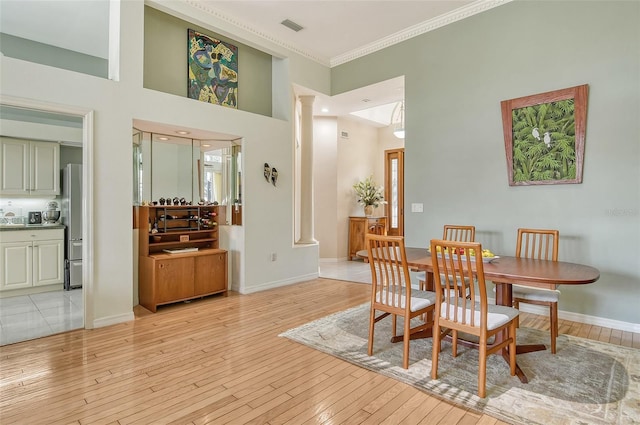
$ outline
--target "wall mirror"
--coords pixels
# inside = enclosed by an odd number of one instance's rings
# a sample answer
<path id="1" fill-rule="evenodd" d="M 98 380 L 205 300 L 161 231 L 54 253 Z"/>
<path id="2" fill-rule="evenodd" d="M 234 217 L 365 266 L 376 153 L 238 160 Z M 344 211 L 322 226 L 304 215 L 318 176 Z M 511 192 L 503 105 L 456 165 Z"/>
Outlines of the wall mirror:
<path id="1" fill-rule="evenodd" d="M 201 140 L 142 131 L 134 128 L 132 134 L 134 186 L 133 201 L 134 205 L 140 205 L 144 202 L 150 202 L 176 198 L 195 204 L 201 201 L 215 203 L 228 207 L 221 212 L 221 223 L 241 225 L 242 191 L 242 146 L 236 141 Z"/>

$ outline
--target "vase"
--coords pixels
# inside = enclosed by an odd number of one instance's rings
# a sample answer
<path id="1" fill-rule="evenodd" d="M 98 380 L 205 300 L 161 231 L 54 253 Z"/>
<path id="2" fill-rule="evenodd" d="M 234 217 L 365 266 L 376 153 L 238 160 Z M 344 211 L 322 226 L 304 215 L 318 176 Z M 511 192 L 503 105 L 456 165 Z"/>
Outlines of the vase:
<path id="1" fill-rule="evenodd" d="M 374 210 L 374 206 L 372 205 L 365 205 L 364 208 L 364 212 L 365 216 L 369 217 L 373 215 Z"/>

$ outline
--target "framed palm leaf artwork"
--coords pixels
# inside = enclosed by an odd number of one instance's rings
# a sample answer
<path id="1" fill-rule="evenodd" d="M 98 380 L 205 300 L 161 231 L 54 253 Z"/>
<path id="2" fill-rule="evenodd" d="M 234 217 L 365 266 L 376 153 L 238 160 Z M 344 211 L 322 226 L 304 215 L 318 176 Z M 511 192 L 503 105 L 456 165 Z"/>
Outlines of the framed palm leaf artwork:
<path id="1" fill-rule="evenodd" d="M 188 28 L 188 97 L 205 102 L 231 107 L 237 109 L 238 69 L 238 47 L 200 33 Z"/>
<path id="2" fill-rule="evenodd" d="M 509 186 L 581 183 L 583 166 L 587 108 L 588 84 L 504 101 L 501 102 L 503 127 Z"/>

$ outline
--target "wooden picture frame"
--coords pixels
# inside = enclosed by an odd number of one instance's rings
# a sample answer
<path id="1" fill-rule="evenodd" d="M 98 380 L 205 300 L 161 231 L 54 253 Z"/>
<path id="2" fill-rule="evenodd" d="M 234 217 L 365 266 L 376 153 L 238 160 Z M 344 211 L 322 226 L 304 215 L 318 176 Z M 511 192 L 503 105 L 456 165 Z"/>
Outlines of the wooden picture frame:
<path id="1" fill-rule="evenodd" d="M 582 178 L 586 125 L 588 84 L 502 101 L 501 105 L 505 148 L 509 186 L 563 184 L 582 183 Z"/>

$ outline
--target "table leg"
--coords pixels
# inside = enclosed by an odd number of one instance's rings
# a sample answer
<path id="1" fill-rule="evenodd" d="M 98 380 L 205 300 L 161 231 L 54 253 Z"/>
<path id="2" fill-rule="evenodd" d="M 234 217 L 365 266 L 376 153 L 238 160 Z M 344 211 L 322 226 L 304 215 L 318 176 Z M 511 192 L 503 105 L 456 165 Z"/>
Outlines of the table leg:
<path id="1" fill-rule="evenodd" d="M 500 305 L 513 306 L 512 291 L 512 285 L 508 283 L 496 284 L 496 304 Z M 546 350 L 546 346 L 543 344 L 531 344 L 527 345 L 516 345 L 516 354 L 521 354 Z M 516 363 L 516 375 L 518 376 L 522 383 L 527 383 L 528 379 L 520 367 Z M 508 349 L 504 348 L 502 351 L 502 355 L 505 361 L 509 362 L 509 356 Z M 496 338 L 502 338 L 499 340 L 504 340 L 506 337 L 506 330 L 496 335 Z"/>

